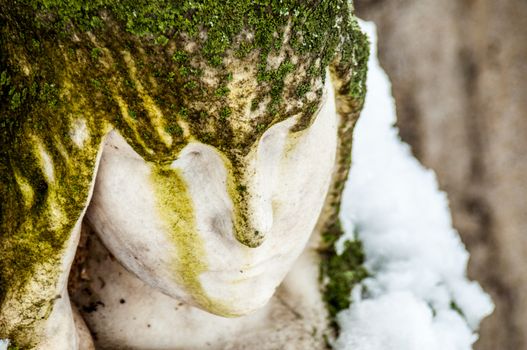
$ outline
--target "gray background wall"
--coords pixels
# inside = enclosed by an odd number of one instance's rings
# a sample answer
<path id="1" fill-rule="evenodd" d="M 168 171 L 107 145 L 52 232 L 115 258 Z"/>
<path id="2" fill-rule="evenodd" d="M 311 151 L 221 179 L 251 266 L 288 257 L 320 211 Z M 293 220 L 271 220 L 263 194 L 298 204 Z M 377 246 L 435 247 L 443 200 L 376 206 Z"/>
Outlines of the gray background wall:
<path id="1" fill-rule="evenodd" d="M 442 189 L 449 194 L 454 223 L 471 254 L 468 276 L 479 281 L 492 296 L 497 306 L 495 313 L 482 324 L 480 339 L 474 348 L 480 350 L 512 350 L 527 349 L 527 0 L 355 0 L 357 15 L 377 23 L 379 34 L 379 51 L 381 63 L 391 78 L 398 111 L 399 125 L 403 139 L 411 144 L 415 155 L 427 166 L 436 170 Z"/>

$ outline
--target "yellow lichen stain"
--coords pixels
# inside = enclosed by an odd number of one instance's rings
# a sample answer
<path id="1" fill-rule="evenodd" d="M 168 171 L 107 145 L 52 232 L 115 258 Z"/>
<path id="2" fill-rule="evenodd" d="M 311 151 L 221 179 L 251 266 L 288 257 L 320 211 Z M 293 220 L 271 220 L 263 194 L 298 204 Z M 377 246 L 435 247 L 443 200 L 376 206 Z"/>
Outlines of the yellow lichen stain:
<path id="1" fill-rule="evenodd" d="M 183 136 L 187 141 L 188 142 L 194 141 L 195 139 L 191 134 L 191 129 L 189 123 L 188 123 L 185 121 L 180 119 L 178 122 L 179 125 L 183 131 Z"/>
<path id="2" fill-rule="evenodd" d="M 93 178 L 95 160 L 101 145 L 102 135 L 108 131 L 108 124 L 95 117 L 100 112 L 88 107 L 85 98 L 77 98 L 76 103 L 67 104 L 68 112 L 58 109 L 52 111 L 57 115 L 49 118 L 54 122 L 42 127 L 35 127 L 31 124 L 20 128 L 22 150 L 31 155 L 30 160 L 20 157 L 20 164 L 12 168 L 12 175 L 19 190 L 23 208 L 19 215 L 21 222 L 15 229 L 3 231 L 0 235 L 1 258 L 0 265 L 3 299 L 0 315 L 0 337 L 9 337 L 26 348 L 31 344 L 36 344 L 42 335 L 39 322 L 49 316 L 59 291 L 57 282 L 63 270 L 61 263 L 66 242 L 70 236 L 88 197 L 88 190 Z M 68 141 L 69 135 L 62 132 L 69 129 L 75 117 L 86 121 L 86 138 L 81 147 L 70 147 Z M 66 76 L 59 92 L 60 97 L 66 101 L 78 92 L 71 83 L 72 79 Z M 39 105 L 41 113 L 52 113 L 43 101 Z M 46 181 L 45 187 L 38 181 L 42 177 Z M 16 169 L 26 169 L 25 173 Z M 28 177 L 28 173 L 35 177 Z"/>
<path id="3" fill-rule="evenodd" d="M 41 168 L 49 184 L 53 183 L 55 180 L 55 175 L 53 159 L 45 148 L 43 144 L 39 139 L 35 137 L 34 140 L 34 145 L 35 149 L 34 151 L 38 158 L 41 164 Z"/>
<path id="4" fill-rule="evenodd" d="M 174 258 L 174 277 L 179 284 L 183 285 L 188 293 L 200 307 L 212 313 L 226 317 L 235 316 L 224 302 L 210 297 L 204 289 L 200 281 L 200 275 L 208 270 L 205 247 L 202 239 L 198 233 L 193 203 L 185 182 L 180 170 L 166 165 L 152 164 L 151 169 L 151 178 L 157 203 L 157 211 L 167 228 L 171 240 L 174 244 L 177 252 Z"/>
<path id="5" fill-rule="evenodd" d="M 129 110 L 128 104 L 124 100 L 117 92 L 113 87 L 109 87 L 112 92 L 113 99 L 114 99 L 119 107 L 121 114 L 128 125 L 133 131 L 135 138 L 140 145 L 151 154 L 155 152 L 150 148 L 148 147 L 141 137 L 136 125 L 134 118 L 130 115 Z"/>
<path id="6" fill-rule="evenodd" d="M 164 118 L 163 114 L 152 98 L 145 90 L 141 82 L 137 77 L 137 69 L 135 65 L 134 61 L 128 51 L 122 51 L 122 54 L 130 74 L 130 77 L 134 83 L 137 91 L 139 95 L 143 102 L 143 105 L 153 125 L 156 129 L 159 135 L 161 140 L 169 147 L 171 146 L 173 141 L 171 136 L 165 131 Z"/>
<path id="7" fill-rule="evenodd" d="M 61 205 L 58 193 L 57 194 L 55 190 L 49 193 L 49 198 L 47 202 L 49 217 L 49 229 L 55 232 L 60 231 L 63 227 L 67 225 L 68 219 L 64 209 Z"/>
<path id="8" fill-rule="evenodd" d="M 15 178 L 22 195 L 26 208 L 30 208 L 34 201 L 35 193 L 33 188 L 29 181 L 21 175 L 16 171 L 15 172 Z"/>

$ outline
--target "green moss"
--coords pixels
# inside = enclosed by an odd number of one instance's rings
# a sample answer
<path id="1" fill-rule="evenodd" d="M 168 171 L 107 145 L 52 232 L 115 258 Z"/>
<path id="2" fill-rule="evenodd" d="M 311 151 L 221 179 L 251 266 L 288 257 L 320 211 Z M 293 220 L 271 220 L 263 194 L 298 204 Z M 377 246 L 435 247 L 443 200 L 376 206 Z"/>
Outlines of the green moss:
<path id="1" fill-rule="evenodd" d="M 259 61 L 258 76 L 261 81 L 267 83 L 260 94 L 262 99 L 268 94 L 273 98 L 269 106 L 270 118 L 283 108 L 283 82 L 287 74 L 292 72 L 295 67 L 288 60 L 277 70 L 270 69 L 266 63 L 268 56 L 281 50 L 284 44 L 287 26 L 290 26 L 290 44 L 295 55 L 301 55 L 309 67 L 309 74 L 324 77 L 326 67 L 332 59 L 341 37 L 336 23 L 341 18 L 348 20 L 350 10 L 347 1 L 308 1 L 290 0 L 277 2 L 267 1 L 232 0 L 228 1 L 211 0 L 198 3 L 187 1 L 176 3 L 166 1 L 150 2 L 101 0 L 88 3 L 77 0 L 31 0 L 20 16 L 30 12 L 41 14 L 34 17 L 33 25 L 39 29 L 48 28 L 50 33 L 67 39 L 73 27 L 78 32 L 92 31 L 96 34 L 107 34 L 108 20 L 101 19 L 103 12 L 127 32 L 147 43 L 164 46 L 183 34 L 198 42 L 199 52 L 188 52 L 183 48 L 178 47 L 172 57 L 175 63 L 187 65 L 192 56 L 199 56 L 200 60 L 205 59 L 212 68 L 223 70 L 227 68 L 224 64 L 225 58 L 230 55 L 228 49 L 235 48 L 236 52 L 243 52 L 243 57 L 254 51 L 259 51 Z M 184 83 L 184 91 L 193 92 L 200 84 L 193 80 Z M 97 61 L 101 53 L 99 48 L 92 48 L 92 58 Z M 251 37 L 239 37 L 244 30 L 253 33 Z M 188 76 L 188 67 L 181 67 L 181 76 Z M 317 68 L 313 66 L 316 57 L 322 61 Z M 206 37 L 203 41 L 197 34 L 206 31 Z M 306 84 L 311 80 L 307 78 L 298 84 Z M 272 119 L 265 124 L 272 125 Z"/>
<path id="2" fill-rule="evenodd" d="M 351 292 L 355 285 L 368 276 L 368 272 L 363 265 L 365 258 L 361 243 L 357 240 L 344 242 L 344 251 L 339 255 L 335 250 L 335 238 L 339 237 L 342 233 L 342 228 L 338 222 L 322 235 L 324 239 L 331 248 L 324 251 L 321 263 L 321 275 L 326 279 L 325 290 L 323 297 L 328 309 L 333 325 L 336 326 L 335 319 L 337 313 L 348 308 L 352 302 L 351 297 Z"/>
<path id="3" fill-rule="evenodd" d="M 225 119 L 229 117 L 232 113 L 232 110 L 228 107 L 223 107 L 220 111 L 220 119 Z"/>
<path id="4" fill-rule="evenodd" d="M 174 125 L 170 125 L 165 128 L 166 132 L 172 135 L 181 136 L 179 137 L 183 136 L 183 130 L 179 125 L 175 124 Z"/>
<path id="5" fill-rule="evenodd" d="M 226 96 L 229 92 L 230 91 L 228 87 L 224 86 L 222 86 L 215 91 L 215 95 L 218 97 Z"/>
<path id="6" fill-rule="evenodd" d="M 1 87 L 5 86 L 9 86 L 10 80 L 10 78 L 6 71 L 3 71 L 0 75 L 0 85 Z"/>
<path id="7" fill-rule="evenodd" d="M 99 59 L 99 58 L 102 54 L 102 50 L 99 48 L 93 48 L 91 51 L 91 58 L 95 61 Z"/>
<path id="8" fill-rule="evenodd" d="M 132 119 L 136 120 L 137 118 L 137 112 L 131 109 L 128 109 L 128 114 Z"/>
<path id="9" fill-rule="evenodd" d="M 175 52 L 172 57 L 173 61 L 177 63 L 183 63 L 188 62 L 189 58 L 187 52 L 185 51 L 179 50 Z"/>
<path id="10" fill-rule="evenodd" d="M 311 88 L 310 84 L 306 83 L 302 83 L 297 89 L 296 92 L 297 96 L 302 97 L 308 92 L 309 92 Z"/>
<path id="11" fill-rule="evenodd" d="M 11 104 L 10 108 L 13 110 L 15 110 L 19 108 L 21 104 L 21 96 L 19 92 L 14 92 L 12 95 L 11 100 Z"/>
<path id="12" fill-rule="evenodd" d="M 450 308 L 460 315 L 462 318 L 466 319 L 466 317 L 463 311 L 459 306 L 453 299 L 450 303 Z"/>
<path id="13" fill-rule="evenodd" d="M 363 101 L 366 93 L 366 85 L 367 65 L 370 49 L 368 38 L 360 29 L 356 20 L 352 20 L 349 25 L 349 32 L 350 38 L 344 42 L 341 55 L 339 66 L 335 67 L 339 74 L 352 74 L 349 78 L 349 84 L 344 85 L 342 88 L 341 93 L 348 95 L 358 101 Z"/>
<path id="14" fill-rule="evenodd" d="M 169 39 L 165 36 L 163 35 L 161 35 L 156 38 L 156 43 L 163 46 L 168 44 L 169 43 Z"/>
<path id="15" fill-rule="evenodd" d="M 197 89 L 198 85 L 196 81 L 187 81 L 183 86 L 183 87 L 186 91 L 191 92 L 193 90 Z"/>

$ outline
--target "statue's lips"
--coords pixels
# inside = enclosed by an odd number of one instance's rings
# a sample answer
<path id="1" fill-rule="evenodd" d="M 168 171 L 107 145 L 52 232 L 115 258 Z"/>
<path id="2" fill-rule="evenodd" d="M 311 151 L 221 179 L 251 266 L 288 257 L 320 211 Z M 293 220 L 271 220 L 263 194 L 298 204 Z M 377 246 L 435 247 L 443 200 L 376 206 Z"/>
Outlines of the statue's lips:
<path id="1" fill-rule="evenodd" d="M 201 274 L 213 274 L 223 280 L 222 275 L 231 276 L 236 275 L 242 277 L 244 279 L 257 277 L 267 272 L 273 272 L 276 264 L 284 265 L 283 257 L 288 255 L 287 252 L 282 254 L 276 254 L 262 261 L 255 263 L 242 265 L 238 268 L 234 269 L 209 269 Z"/>

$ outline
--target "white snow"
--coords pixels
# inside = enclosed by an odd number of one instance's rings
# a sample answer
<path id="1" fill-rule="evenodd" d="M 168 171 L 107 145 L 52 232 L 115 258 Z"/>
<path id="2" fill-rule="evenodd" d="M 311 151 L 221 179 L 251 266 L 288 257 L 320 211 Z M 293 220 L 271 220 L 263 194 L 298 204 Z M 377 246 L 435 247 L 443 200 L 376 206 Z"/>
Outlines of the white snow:
<path id="1" fill-rule="evenodd" d="M 4 340 L 0 339 L 0 350 L 7 350 L 8 348 L 9 342 L 6 340 Z"/>
<path id="2" fill-rule="evenodd" d="M 348 239 L 360 239 L 363 243 L 366 259 L 366 266 L 372 275 L 354 289 L 352 306 L 337 316 L 342 332 L 336 342 L 336 349 L 365 350 L 470 350 L 477 337 L 476 332 L 480 321 L 494 310 L 492 302 L 477 283 L 469 281 L 466 276 L 468 254 L 452 224 L 446 195 L 439 191 L 434 173 L 424 168 L 412 155 L 409 147 L 400 140 L 397 129 L 393 126 L 396 120 L 395 106 L 389 80 L 377 61 L 375 25 L 362 21 L 361 25 L 372 41 L 372 51 L 369 63 L 368 92 L 364 110 L 355 130 L 353 150 L 353 165 L 345 189 L 340 216 Z"/>

